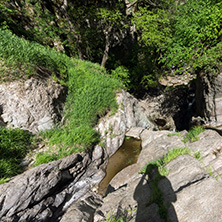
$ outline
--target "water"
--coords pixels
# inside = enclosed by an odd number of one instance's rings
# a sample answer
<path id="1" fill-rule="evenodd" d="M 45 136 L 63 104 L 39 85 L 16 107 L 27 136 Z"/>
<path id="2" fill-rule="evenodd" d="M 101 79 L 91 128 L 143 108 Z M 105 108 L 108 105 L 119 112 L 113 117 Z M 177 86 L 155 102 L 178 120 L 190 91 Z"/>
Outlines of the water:
<path id="1" fill-rule="evenodd" d="M 123 144 L 115 154 L 110 157 L 107 165 L 105 178 L 101 181 L 98 187 L 98 191 L 101 195 L 105 195 L 108 186 L 113 177 L 123 169 L 130 165 L 131 165 L 137 162 L 138 157 L 141 151 L 141 140 L 139 140 L 134 138 L 125 139 L 125 140 Z"/>

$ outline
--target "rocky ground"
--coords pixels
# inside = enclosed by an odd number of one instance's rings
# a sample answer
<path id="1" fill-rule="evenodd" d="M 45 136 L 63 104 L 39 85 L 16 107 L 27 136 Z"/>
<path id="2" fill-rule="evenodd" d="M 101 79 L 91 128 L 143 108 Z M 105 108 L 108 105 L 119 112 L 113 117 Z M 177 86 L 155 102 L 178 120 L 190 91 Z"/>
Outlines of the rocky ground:
<path id="1" fill-rule="evenodd" d="M 130 222 L 137 221 L 178 221 L 183 222 L 192 221 L 222 221 L 220 210 L 222 206 L 222 166 L 222 138 L 215 130 L 206 130 L 199 135 L 199 140 L 192 142 L 182 142 L 186 131 L 175 134 L 175 117 L 179 109 L 178 105 L 165 106 L 165 114 L 161 113 L 166 96 L 160 96 L 155 99 L 139 101 L 125 91 L 121 91 L 116 95 L 119 106 L 118 112 L 114 115 L 108 114 L 100 120 L 95 128 L 100 132 L 103 143 L 103 147 L 97 145 L 89 154 L 76 154 L 57 161 L 35 167 L 13 178 L 7 183 L 0 185 L 0 218 L 2 222 L 15 221 L 54 221 L 71 222 L 90 221 L 106 221 L 108 217 L 116 216 Z M 63 89 L 53 90 L 37 80 L 30 80 L 22 85 L 22 91 L 12 85 L 8 86 L 0 86 L 1 110 L 2 125 L 18 127 L 34 132 L 50 127 L 56 118 L 55 113 L 59 113 L 61 119 L 62 103 L 54 101 L 62 101 Z M 115 153 L 123 144 L 125 137 L 133 137 L 141 140 L 142 148 L 137 163 L 129 166 L 117 174 L 110 182 L 106 197 L 98 194 L 98 185 L 105 175 L 105 170 L 109 157 Z M 148 162 L 163 158 L 171 149 L 188 147 L 191 153 L 199 153 L 200 158 L 198 160 L 191 154 L 181 155 L 175 158 L 165 166 L 169 174 L 157 177 L 159 172 L 155 169 L 148 175 L 139 173 Z M 211 115 L 206 111 L 213 121 L 218 120 L 216 127 L 220 122 L 220 109 L 218 104 L 220 100 L 220 88 L 213 92 L 217 99 Z M 41 106 L 34 100 L 43 98 L 47 98 L 47 102 L 42 101 Z M 42 119 L 49 117 L 50 121 L 46 124 L 42 124 Z M 39 97 L 29 93 L 32 87 Z M 13 92 L 21 96 L 12 96 Z M 212 101 L 206 99 L 206 93 L 203 101 Z M 209 110 L 209 106 L 205 105 L 205 110 Z M 214 97 L 209 94 L 210 99 Z M 27 95 L 27 102 L 24 95 Z M 169 115 L 166 110 L 170 110 Z M 154 198 L 156 193 L 158 198 Z"/>

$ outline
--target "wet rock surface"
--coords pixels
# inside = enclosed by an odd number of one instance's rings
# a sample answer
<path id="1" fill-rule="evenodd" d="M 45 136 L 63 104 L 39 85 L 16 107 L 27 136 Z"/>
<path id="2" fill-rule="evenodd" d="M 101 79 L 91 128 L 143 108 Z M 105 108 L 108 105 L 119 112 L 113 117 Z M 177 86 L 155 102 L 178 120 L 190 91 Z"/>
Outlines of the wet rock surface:
<path id="1" fill-rule="evenodd" d="M 13 82 L 5 84 L 0 85 L 0 114 L 2 122 L 6 125 L 12 127 L 24 129 L 34 133 L 51 128 L 60 120 L 62 116 L 62 112 L 66 95 L 66 89 L 52 80 L 41 80 L 32 78 L 24 82 Z"/>

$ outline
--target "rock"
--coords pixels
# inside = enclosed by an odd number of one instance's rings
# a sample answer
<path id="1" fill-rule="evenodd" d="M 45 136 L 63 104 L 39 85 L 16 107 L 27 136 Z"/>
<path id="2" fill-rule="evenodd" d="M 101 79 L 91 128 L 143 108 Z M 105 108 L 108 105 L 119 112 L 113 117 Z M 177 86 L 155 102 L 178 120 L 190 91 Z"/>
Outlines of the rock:
<path id="1" fill-rule="evenodd" d="M 104 117 L 100 119 L 96 129 L 100 132 L 102 141 L 104 141 L 104 145 L 109 156 L 115 153 L 122 144 L 125 138 L 125 135 L 128 130 L 133 127 L 140 127 L 146 129 L 152 129 L 154 126 L 151 124 L 146 115 L 138 100 L 123 90 L 117 94 L 118 110 L 113 116 L 109 114 Z"/>
<path id="2" fill-rule="evenodd" d="M 84 197 L 77 201 L 68 208 L 67 212 L 63 215 L 60 221 L 63 222 L 77 222 L 81 221 L 84 222 L 93 221 L 94 214 L 97 208 L 101 206 L 102 204 L 102 202 L 101 197 L 92 192 L 88 192 Z"/>
<path id="3" fill-rule="evenodd" d="M 216 176 L 222 176 L 222 142 L 221 137 L 216 131 L 212 130 L 206 130 L 200 134 L 199 135 L 199 140 L 196 141 L 191 143 L 186 144 L 189 148 L 195 152 L 200 152 L 201 160 L 203 167 Z"/>
<path id="4" fill-rule="evenodd" d="M 170 174 L 159 182 L 159 186 L 162 192 L 165 204 L 165 206 L 170 206 L 167 210 L 170 221 L 178 221 L 182 222 L 189 221 L 202 221 L 206 222 L 211 221 L 222 221 L 222 216 L 220 210 L 222 206 L 222 200 L 221 195 L 222 189 L 222 185 L 213 178 L 208 175 L 201 167 L 199 161 L 190 156 L 186 155 L 182 155 L 171 161 L 166 167 L 169 170 Z"/>
<path id="5" fill-rule="evenodd" d="M 137 173 L 150 161 L 163 157 L 166 151 L 174 148 L 185 147 L 181 140 L 182 137 L 173 136 L 169 137 L 170 131 L 155 132 L 144 130 L 141 135 L 143 147 L 137 163 L 127 167 L 113 178 L 110 184 L 110 192 L 104 197 L 102 206 L 97 209 L 94 216 L 94 221 L 105 221 L 108 216 L 112 215 L 118 218 L 124 218 L 131 222 L 146 221 L 166 221 L 166 216 L 171 222 L 178 221 L 182 222 L 189 221 L 221 221 L 222 217 L 219 210 L 222 205 L 222 198 L 219 197 L 222 190 L 222 185 L 209 175 L 202 166 L 202 162 L 189 155 L 181 155 L 174 159 L 166 165 L 169 175 L 160 177 L 157 182 L 159 191 L 155 190 L 152 184 L 158 171 L 152 171 L 156 174 L 142 175 Z M 200 140 L 205 137 L 210 143 L 214 133 L 207 133 L 200 135 Z M 152 195 L 157 195 L 156 192 L 159 192 L 160 197 L 164 202 L 156 202 Z M 202 149 L 207 150 L 207 147 Z M 204 146 L 203 141 L 202 148 Z"/>
<path id="6" fill-rule="evenodd" d="M 138 173 L 148 162 L 156 159 L 160 158 L 170 150 L 174 148 L 184 147 L 184 143 L 181 141 L 182 137 L 173 136 L 173 137 L 167 136 L 171 131 L 150 131 L 145 129 L 141 130 L 141 128 L 131 128 L 126 135 L 139 136 L 142 141 L 142 150 L 138 158 L 137 163 L 129 166 L 124 169 L 114 177 L 110 183 L 108 190 L 108 194 L 103 200 L 103 205 L 97 209 L 94 217 L 94 221 L 103 221 L 107 218 L 109 214 L 119 217 L 125 218 L 129 221 L 155 221 L 160 222 L 165 220 L 160 217 L 158 210 L 158 205 L 154 203 L 147 205 L 152 197 L 151 187 L 149 183 L 147 183 L 147 178 Z"/>
<path id="7" fill-rule="evenodd" d="M 52 80 L 48 79 L 42 80 L 32 78 L 24 82 L 19 82 L 17 81 L 5 84 L 0 84 L 0 111 L 1 117 L 3 121 L 7 126 L 11 127 L 20 128 L 35 133 L 43 130 L 50 129 L 60 120 L 62 116 L 62 112 L 66 95 L 66 89 Z"/>
<path id="8" fill-rule="evenodd" d="M 174 148 L 181 148 L 185 147 L 185 145 L 182 141 L 183 138 L 181 134 L 181 136 L 170 136 L 171 131 L 154 131 L 150 132 L 146 130 L 145 129 L 141 135 L 142 143 L 142 150 L 137 162 L 141 167 L 145 165 L 147 162 L 155 160 L 159 158 L 161 158 L 170 150 Z"/>
<path id="9" fill-rule="evenodd" d="M 221 89 L 222 81 L 222 73 L 216 76 L 214 74 L 210 73 L 201 73 L 198 77 L 196 83 L 196 115 L 198 115 L 205 118 L 206 119 L 208 124 L 215 127 L 221 127 L 222 123 L 222 87 Z"/>
<path id="10" fill-rule="evenodd" d="M 11 221 L 54 221 L 63 214 L 72 203 L 82 197 L 94 186 L 100 182 L 104 176 L 104 172 L 102 170 L 98 170 L 98 166 L 90 160 L 89 155 L 84 155 L 74 154 L 63 159 L 46 164 L 43 164 L 25 172 L 22 174 L 15 177 L 7 183 L 0 185 L 0 200 L 1 206 L 0 219 L 2 222 Z"/>
<path id="11" fill-rule="evenodd" d="M 94 222 L 100 221 L 104 221 L 109 216 L 115 216 L 118 218 L 124 218 L 130 221 L 159 221 L 159 222 L 163 221 L 159 216 L 158 212 L 158 208 L 156 204 L 150 205 L 152 206 L 147 207 L 147 203 L 151 197 L 151 191 L 148 182 L 147 184 L 142 175 L 139 175 L 135 180 L 131 180 L 129 183 L 124 186 L 122 186 L 113 192 L 103 199 L 103 205 L 97 209 L 94 218 Z M 139 206 L 139 212 L 138 209 L 138 204 Z"/>
<path id="12" fill-rule="evenodd" d="M 146 114 L 150 120 L 152 122 L 156 124 L 159 130 L 176 130 L 174 129 L 180 130 L 189 129 L 189 123 L 194 113 L 195 92 L 194 87 L 192 83 L 186 86 L 180 85 L 176 87 L 172 87 L 168 89 L 166 88 L 161 94 L 153 96 L 148 96 L 144 99 L 139 102 L 144 109 Z"/>
<path id="13" fill-rule="evenodd" d="M 140 127 L 132 127 L 134 128 L 130 128 L 129 131 L 126 132 L 125 136 L 127 137 L 131 137 L 135 138 L 139 140 L 141 139 L 141 134 L 144 130 L 144 128 Z"/>

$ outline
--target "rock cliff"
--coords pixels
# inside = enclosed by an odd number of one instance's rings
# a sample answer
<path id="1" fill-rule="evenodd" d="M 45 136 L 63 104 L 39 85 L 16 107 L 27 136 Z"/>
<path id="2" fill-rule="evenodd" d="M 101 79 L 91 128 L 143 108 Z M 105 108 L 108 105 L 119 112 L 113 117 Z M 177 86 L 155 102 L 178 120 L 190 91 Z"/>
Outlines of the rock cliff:
<path id="1" fill-rule="evenodd" d="M 12 127 L 19 128 L 35 133 L 44 130 L 52 128 L 57 121 L 61 120 L 64 103 L 66 96 L 66 89 L 52 80 L 49 79 L 45 80 L 41 80 L 33 78 L 24 82 L 18 81 L 0 85 L 0 110 L 1 120 L 2 124 Z"/>

